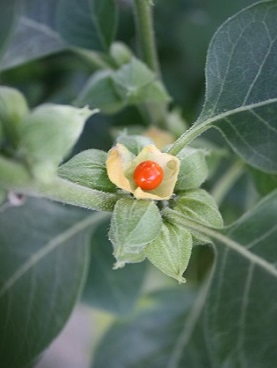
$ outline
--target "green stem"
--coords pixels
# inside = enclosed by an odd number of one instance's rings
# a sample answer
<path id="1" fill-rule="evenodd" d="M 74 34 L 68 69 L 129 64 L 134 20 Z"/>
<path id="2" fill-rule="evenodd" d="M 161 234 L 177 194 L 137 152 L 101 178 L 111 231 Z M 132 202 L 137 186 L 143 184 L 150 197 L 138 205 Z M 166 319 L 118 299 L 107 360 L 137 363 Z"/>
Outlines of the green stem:
<path id="1" fill-rule="evenodd" d="M 152 10 L 152 6 L 149 0 L 134 0 L 134 13 L 136 25 L 136 29 L 137 35 L 139 42 L 142 59 L 149 67 L 151 69 L 159 75 L 160 71 L 157 54 L 156 47 L 154 32 Z"/>
<path id="2" fill-rule="evenodd" d="M 207 124 L 200 124 L 198 125 L 193 125 L 191 128 L 184 132 L 184 134 L 169 148 L 168 153 L 173 155 L 177 155 L 182 149 L 190 143 L 196 138 L 211 127 L 211 125 Z"/>
<path id="3" fill-rule="evenodd" d="M 218 181 L 211 191 L 211 195 L 212 195 L 219 206 L 221 206 L 220 205 L 227 194 L 231 189 L 235 183 L 243 173 L 244 164 L 240 161 L 236 161 L 233 165 L 232 164 Z"/>
<path id="4" fill-rule="evenodd" d="M 0 187 L 8 191 L 12 191 L 36 197 L 43 197 L 64 203 L 90 209 L 94 210 L 110 212 L 112 211 L 116 202 L 121 196 L 115 193 L 108 193 L 99 191 L 84 187 L 58 177 L 56 177 L 48 183 L 37 182 L 23 165 L 0 157 Z"/>

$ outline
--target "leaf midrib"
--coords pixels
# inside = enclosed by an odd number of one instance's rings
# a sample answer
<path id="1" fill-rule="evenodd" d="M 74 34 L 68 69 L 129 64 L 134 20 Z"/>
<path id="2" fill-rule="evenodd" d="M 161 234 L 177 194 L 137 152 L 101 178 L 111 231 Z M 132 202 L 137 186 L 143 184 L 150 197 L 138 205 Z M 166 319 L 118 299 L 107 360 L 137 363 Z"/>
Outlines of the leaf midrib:
<path id="1" fill-rule="evenodd" d="M 45 257 L 55 250 L 58 246 L 63 245 L 66 241 L 80 232 L 84 230 L 88 227 L 102 221 L 108 215 L 104 213 L 98 213 L 89 216 L 82 220 L 76 223 L 71 227 L 55 237 L 50 241 L 44 245 L 21 265 L 9 278 L 0 289 L 0 298 L 14 286 L 21 278 L 23 276 Z"/>

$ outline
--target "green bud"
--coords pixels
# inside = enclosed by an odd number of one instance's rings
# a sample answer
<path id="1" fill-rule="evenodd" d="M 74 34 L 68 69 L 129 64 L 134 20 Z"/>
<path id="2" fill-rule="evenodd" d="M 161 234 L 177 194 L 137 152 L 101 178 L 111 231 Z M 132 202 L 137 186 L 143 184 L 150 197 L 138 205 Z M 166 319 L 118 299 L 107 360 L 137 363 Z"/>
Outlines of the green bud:
<path id="1" fill-rule="evenodd" d="M 211 195 L 204 190 L 199 189 L 185 192 L 176 199 L 173 208 L 187 217 L 192 219 L 206 226 L 214 228 L 223 228 L 223 222 L 222 217 L 219 211 L 216 203 Z M 194 244 L 210 243 L 210 240 L 206 237 L 202 235 L 197 232 L 193 232 Z"/>
<path id="2" fill-rule="evenodd" d="M 107 192 L 112 192 L 116 191 L 116 187 L 109 179 L 107 173 L 106 167 L 107 153 L 96 149 L 90 149 L 80 153 L 75 156 L 70 160 L 63 165 L 59 167 L 58 171 L 58 175 L 68 180 L 78 184 L 89 188 Z"/>
<path id="3" fill-rule="evenodd" d="M 112 72 L 107 70 L 96 72 L 88 81 L 76 100 L 75 104 L 79 106 L 85 106 L 83 105 L 93 106 L 98 108 L 104 113 L 109 114 L 113 114 L 121 110 L 125 105 L 125 103 L 117 92 L 112 79 Z"/>
<path id="4" fill-rule="evenodd" d="M 208 175 L 208 169 L 205 158 L 205 150 L 197 149 L 189 147 L 185 147 L 177 156 L 181 161 L 180 170 L 175 188 L 175 193 L 181 192 L 186 190 L 197 189 L 206 179 Z"/>
<path id="5" fill-rule="evenodd" d="M 130 62 L 131 59 L 133 55 L 132 56 L 132 52 L 128 46 L 121 42 L 115 41 L 117 42 L 112 43 L 111 47 L 110 48 L 110 54 L 117 64 L 119 66 L 120 66 L 129 62 Z"/>
<path id="6" fill-rule="evenodd" d="M 162 222 L 161 216 L 158 208 L 153 201 L 145 200 L 136 200 L 129 198 L 123 198 L 116 203 L 111 220 L 111 225 L 109 233 L 109 237 L 114 247 L 114 255 L 117 261 L 116 268 L 124 266 L 125 263 L 130 263 L 145 259 L 142 252 L 146 245 L 154 239 L 159 233 L 161 228 Z"/>
<path id="7" fill-rule="evenodd" d="M 34 176 L 43 181 L 49 181 L 56 172 L 58 165 L 74 146 L 78 139 L 83 129 L 86 119 L 97 111 L 92 111 L 86 108 L 80 109 L 70 106 L 46 104 L 37 108 L 30 114 L 23 119 L 19 132 L 20 134 L 19 153 L 27 162 L 30 166 Z"/>
<path id="8" fill-rule="evenodd" d="M 123 101 L 130 105 L 135 104 L 140 104 L 146 102 L 166 102 L 170 101 L 170 98 L 164 87 L 161 82 L 157 80 L 155 73 L 148 68 L 144 63 L 137 59 L 133 57 L 129 63 L 124 65 L 115 72 L 112 77 L 116 89 L 118 93 L 121 97 Z"/>
<path id="9" fill-rule="evenodd" d="M 20 92 L 13 88 L 7 87 L 0 87 L 0 128 L 2 136 L 2 139 L 6 139 L 14 147 L 16 147 L 18 140 L 18 128 L 21 120 L 29 113 L 29 109 L 26 101 L 24 97 Z"/>
<path id="10" fill-rule="evenodd" d="M 190 231 L 176 224 L 171 223 L 164 220 L 160 233 L 145 249 L 145 253 L 150 262 L 164 273 L 182 283 L 186 281 L 183 277 L 183 274 L 187 267 L 191 255 L 192 247 L 192 237 Z"/>
<path id="11" fill-rule="evenodd" d="M 149 138 L 137 135 L 127 135 L 121 134 L 117 139 L 117 143 L 119 143 L 123 145 L 132 153 L 137 156 L 143 149 L 143 148 L 152 144 L 153 144 L 152 140 Z"/>

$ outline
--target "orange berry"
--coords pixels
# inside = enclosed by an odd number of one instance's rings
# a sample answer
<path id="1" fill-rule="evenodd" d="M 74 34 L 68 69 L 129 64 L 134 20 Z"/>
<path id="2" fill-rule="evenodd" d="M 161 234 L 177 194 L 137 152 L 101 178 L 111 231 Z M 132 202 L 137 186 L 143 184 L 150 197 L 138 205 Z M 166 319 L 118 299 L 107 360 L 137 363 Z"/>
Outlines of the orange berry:
<path id="1" fill-rule="evenodd" d="M 159 166 L 156 162 L 148 160 L 150 161 L 144 161 L 139 164 L 136 168 L 133 175 L 134 180 L 135 184 L 143 190 L 152 190 L 157 188 L 161 183 L 163 179 L 164 175 L 163 170 L 160 165 Z"/>

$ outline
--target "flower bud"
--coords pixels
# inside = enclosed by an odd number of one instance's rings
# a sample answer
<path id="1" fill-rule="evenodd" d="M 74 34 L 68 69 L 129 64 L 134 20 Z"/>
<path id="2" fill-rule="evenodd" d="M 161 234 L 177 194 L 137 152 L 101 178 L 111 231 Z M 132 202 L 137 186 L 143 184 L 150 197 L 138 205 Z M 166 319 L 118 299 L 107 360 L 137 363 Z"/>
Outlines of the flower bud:
<path id="1" fill-rule="evenodd" d="M 69 152 L 77 141 L 83 129 L 86 119 L 95 112 L 86 108 L 80 109 L 74 107 L 61 105 L 47 104 L 37 108 L 23 119 L 22 123 L 19 130 L 20 136 L 19 149 L 19 153 L 27 162 L 30 166 L 34 175 L 40 180 L 47 181 L 55 174 L 58 165 Z"/>

